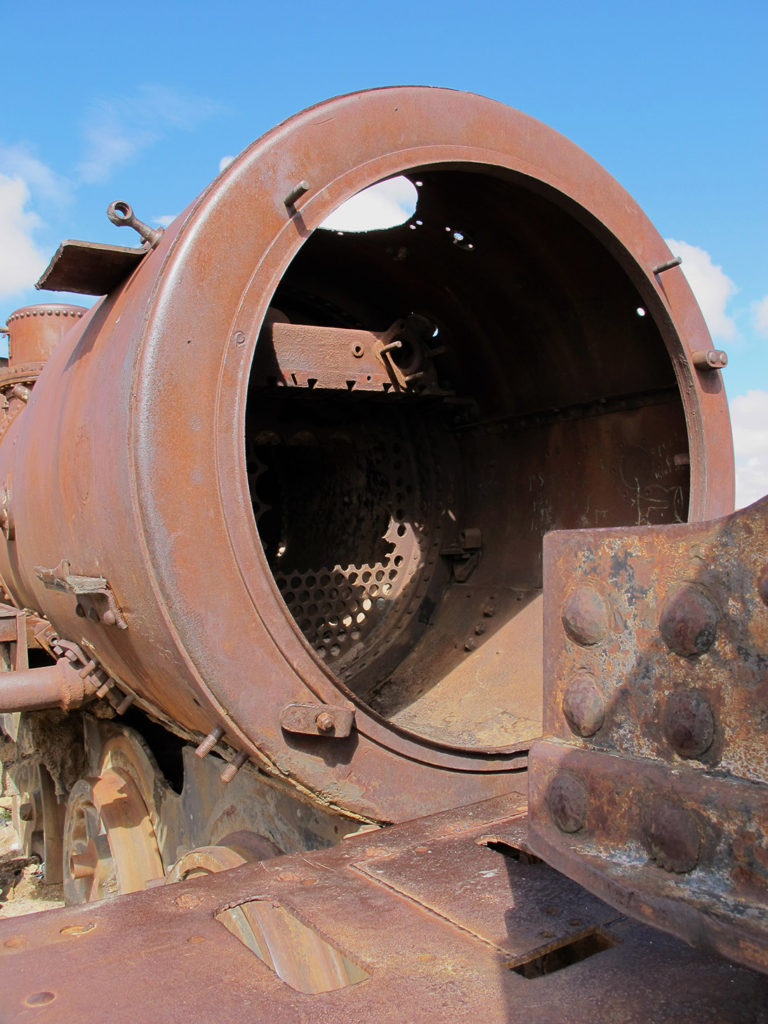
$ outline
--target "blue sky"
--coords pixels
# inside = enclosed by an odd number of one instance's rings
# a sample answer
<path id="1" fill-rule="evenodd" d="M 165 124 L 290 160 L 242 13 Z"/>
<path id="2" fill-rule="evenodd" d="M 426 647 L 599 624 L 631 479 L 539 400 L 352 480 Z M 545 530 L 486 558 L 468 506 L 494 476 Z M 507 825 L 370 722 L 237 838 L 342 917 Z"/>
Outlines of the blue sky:
<path id="1" fill-rule="evenodd" d="M 562 132 L 596 158 L 633 195 L 665 238 L 674 240 L 717 345 L 730 353 L 726 375 L 739 465 L 737 500 L 741 504 L 768 491 L 768 56 L 768 2 L 763 0 L 648 2 L 455 2 L 283 4 L 207 3 L 38 3 L 30 8 L 0 0 L 0 323 L 15 307 L 46 298 L 30 288 L 62 237 L 125 242 L 104 214 L 110 200 L 128 199 L 142 219 L 159 223 L 181 211 L 218 172 L 221 159 L 235 154 L 274 124 L 312 103 L 343 92 L 391 84 L 440 85 L 480 93 L 519 108 Z"/>

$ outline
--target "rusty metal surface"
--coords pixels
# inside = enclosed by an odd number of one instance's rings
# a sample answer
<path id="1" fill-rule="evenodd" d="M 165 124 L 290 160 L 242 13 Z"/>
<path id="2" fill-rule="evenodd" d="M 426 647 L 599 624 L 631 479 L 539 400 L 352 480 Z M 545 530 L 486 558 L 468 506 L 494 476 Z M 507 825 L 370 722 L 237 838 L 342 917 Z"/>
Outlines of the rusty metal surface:
<path id="1" fill-rule="evenodd" d="M 221 775 L 227 781 L 247 759 L 306 799 L 356 820 L 397 821 L 502 793 L 541 727 L 540 678 L 533 655 L 540 638 L 541 536 L 552 527 L 675 521 L 723 512 L 731 499 L 732 465 L 727 407 L 719 370 L 697 370 L 691 356 L 712 346 L 680 268 L 654 273 L 671 256 L 662 239 L 623 190 L 576 146 L 522 114 L 480 97 L 434 89 L 398 88 L 341 97 L 297 115 L 253 144 L 147 249 L 125 250 L 136 269 L 100 302 L 58 346 L 0 445 L 0 492 L 3 496 L 0 575 L 14 603 L 41 613 L 110 678 L 110 702 L 122 713 L 132 702 L 188 739 L 219 730 L 230 764 Z M 267 386 L 251 371 L 271 309 L 317 338 L 317 331 L 382 333 L 405 316 L 418 317 L 419 345 L 390 351 L 405 393 Z M 335 208 L 362 188 L 397 174 L 406 174 L 420 194 L 414 218 L 392 230 L 340 235 L 318 229 Z M 288 704 L 344 705 L 354 705 L 356 729 L 348 738 L 305 736 L 281 728 L 280 713 Z M 98 605 L 46 586 L 34 569 L 66 564 L 80 577 L 108 581 Z M 84 279 L 122 249 L 71 248 L 78 283 L 109 291 Z M 323 378 L 303 351 L 305 380 Z M 335 144 L 320 146 L 331 124 Z M 119 610 L 125 630 L 109 621 Z"/>
<path id="2" fill-rule="evenodd" d="M 19 368 L 29 363 L 43 364 L 64 334 L 80 320 L 86 311 L 84 307 L 61 304 L 40 304 L 15 310 L 7 319 L 9 342 L 9 368 Z"/>
<path id="3" fill-rule="evenodd" d="M 532 749 L 530 764 L 531 843 L 536 853 L 621 909 L 700 945 L 762 970 L 768 970 L 768 763 L 764 725 L 768 717 L 768 588 L 768 497 L 743 511 L 706 523 L 623 531 L 585 531 L 550 535 L 545 542 L 545 731 L 550 738 Z"/>
<path id="4" fill-rule="evenodd" d="M 39 290 L 62 291 L 98 296 L 109 294 L 130 276 L 147 253 L 148 249 L 66 239 L 59 247 L 36 285 Z"/>
<path id="5" fill-rule="evenodd" d="M 202 1019 L 348 1022 L 364 1019 L 388 1021 L 471 1021 L 582 1022 L 765 1022 L 768 1018 L 768 979 L 627 920 L 542 863 L 524 864 L 478 843 L 491 834 L 524 845 L 523 800 L 512 797 L 350 840 L 334 850 L 265 862 L 100 904 L 47 913 L 0 923 L 0 967 L 3 985 L 3 1021 L 48 1020 L 63 1024 L 92 1018 L 96 1007 L 106 1007 L 114 1024 L 150 1018 L 169 1023 L 188 1021 L 191 1012 Z M 293 937 L 301 924 L 314 948 L 309 992 L 296 990 L 305 983 L 295 960 L 285 982 L 275 974 L 285 947 L 275 931 L 270 956 L 255 954 L 255 938 L 229 927 L 237 910 L 290 920 Z M 320 992 L 324 983 L 316 955 L 323 952 L 342 968 L 342 986 Z M 88 984 L 72 985 L 72 977 L 87 971 Z"/>

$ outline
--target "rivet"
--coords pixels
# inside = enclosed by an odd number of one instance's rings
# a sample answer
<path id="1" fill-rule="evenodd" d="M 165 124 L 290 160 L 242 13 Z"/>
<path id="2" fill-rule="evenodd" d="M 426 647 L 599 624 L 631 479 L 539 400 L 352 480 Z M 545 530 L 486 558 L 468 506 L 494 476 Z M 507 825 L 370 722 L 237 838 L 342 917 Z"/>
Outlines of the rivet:
<path id="1" fill-rule="evenodd" d="M 718 617 L 718 611 L 712 599 L 698 586 L 688 585 L 674 593 L 668 598 L 663 607 L 660 619 L 660 630 L 667 647 L 673 652 L 681 656 L 688 657 L 701 655 L 707 652 L 715 642 Z"/>
<path id="2" fill-rule="evenodd" d="M 586 820 L 587 804 L 587 794 L 584 785 L 576 778 L 567 774 L 560 774 L 553 779 L 549 786 L 547 794 L 547 802 L 551 816 L 556 826 L 565 833 L 574 833 L 582 829 Z"/>
<path id="3" fill-rule="evenodd" d="M 695 867 L 699 859 L 701 839 L 697 822 L 693 814 L 683 806 L 663 797 L 655 797 L 651 804 L 646 815 L 644 840 L 647 850 L 654 861 L 664 870 L 676 873 L 687 873 Z"/>
<path id="4" fill-rule="evenodd" d="M 51 1002 L 55 999 L 55 994 L 49 991 L 41 991 L 28 996 L 25 1000 L 25 1005 L 32 1007 L 45 1005 Z"/>
<path id="5" fill-rule="evenodd" d="M 566 687 L 562 703 L 562 709 L 571 731 L 580 736 L 587 737 L 594 735 L 603 726 L 605 715 L 605 704 L 603 696 L 593 677 L 585 673 L 580 673 L 573 677 Z"/>
<path id="6" fill-rule="evenodd" d="M 244 332 L 240 331 L 236 331 L 233 335 L 233 340 L 236 346 L 240 346 L 244 345 L 246 338 Z"/>
<path id="7" fill-rule="evenodd" d="M 562 615 L 562 622 L 567 634 L 573 641 L 582 646 L 591 646 L 598 643 L 606 637 L 610 629 L 610 609 L 607 601 L 594 587 L 587 585 L 575 587 L 566 600 Z"/>
<path id="8" fill-rule="evenodd" d="M 714 716 L 710 704 L 703 695 L 693 691 L 684 691 L 671 694 L 666 703 L 663 722 L 664 734 L 671 745 L 680 756 L 686 758 L 695 758 L 706 752 L 713 743 L 715 728 Z"/>

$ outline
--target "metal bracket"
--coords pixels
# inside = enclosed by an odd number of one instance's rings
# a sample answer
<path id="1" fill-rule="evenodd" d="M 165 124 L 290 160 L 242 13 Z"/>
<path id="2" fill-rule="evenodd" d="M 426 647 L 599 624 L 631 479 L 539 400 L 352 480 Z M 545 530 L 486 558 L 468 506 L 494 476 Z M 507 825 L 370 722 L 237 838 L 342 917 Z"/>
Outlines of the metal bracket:
<path id="1" fill-rule="evenodd" d="M 287 732 L 335 739 L 349 737 L 355 724 L 355 713 L 353 708 L 320 704 L 290 703 L 281 710 L 280 721 L 282 729 Z"/>
<path id="2" fill-rule="evenodd" d="M 36 575 L 46 588 L 75 595 L 77 599 L 76 613 L 81 617 L 107 625 L 115 625 L 122 629 L 127 629 L 127 624 L 116 602 L 107 580 L 102 577 L 91 577 L 72 574 L 69 561 L 64 559 L 54 568 L 49 570 L 39 566 L 34 569 Z"/>

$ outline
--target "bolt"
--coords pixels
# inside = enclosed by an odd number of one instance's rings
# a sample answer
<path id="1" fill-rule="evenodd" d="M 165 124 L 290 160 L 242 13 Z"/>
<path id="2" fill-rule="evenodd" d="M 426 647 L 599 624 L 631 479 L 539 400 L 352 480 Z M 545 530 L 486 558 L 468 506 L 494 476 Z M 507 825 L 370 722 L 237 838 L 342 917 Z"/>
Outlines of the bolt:
<path id="1" fill-rule="evenodd" d="M 477 646 L 477 642 L 474 637 L 470 636 L 465 640 L 464 645 L 464 651 L 470 652 L 474 650 Z"/>
<path id="2" fill-rule="evenodd" d="M 768 566 L 763 568 L 763 569 L 757 583 L 758 591 L 760 597 L 764 604 L 768 605 Z"/>
<path id="3" fill-rule="evenodd" d="M 577 736 L 588 737 L 598 732 L 604 723 L 605 711 L 605 703 L 602 695 L 593 678 L 585 673 L 581 673 L 572 678 L 565 691 L 562 703 L 562 710 L 570 728 Z"/>
<path id="4" fill-rule="evenodd" d="M 586 820 L 587 804 L 587 794 L 584 785 L 572 775 L 560 774 L 553 779 L 549 786 L 547 794 L 547 803 L 554 822 L 559 829 L 566 833 L 574 833 L 582 829 Z"/>
<path id="5" fill-rule="evenodd" d="M 671 595 L 664 604 L 660 620 L 660 630 L 667 647 L 676 654 L 686 657 L 697 656 L 707 652 L 715 641 L 718 612 L 713 600 L 697 585 L 688 585 Z"/>
<path id="6" fill-rule="evenodd" d="M 644 840 L 647 850 L 654 861 L 664 870 L 682 874 L 690 871 L 698 864 L 701 840 L 696 819 L 691 812 L 679 804 L 662 797 L 656 797 L 652 802 L 646 816 Z"/>
<path id="7" fill-rule="evenodd" d="M 484 634 L 487 628 L 485 623 L 480 622 L 476 624 L 474 630 L 475 634 L 479 636 Z"/>
<path id="8" fill-rule="evenodd" d="M 319 733 L 329 733 L 333 731 L 335 726 L 334 716 L 326 710 L 318 714 L 315 720 L 315 724 Z"/>
<path id="9" fill-rule="evenodd" d="M 583 585 L 574 589 L 567 598 L 562 612 L 562 622 L 566 632 L 573 641 L 582 646 L 591 646 L 598 643 L 606 637 L 610 629 L 610 609 L 607 601 L 593 586 Z"/>
<path id="10" fill-rule="evenodd" d="M 28 822 L 32 821 L 34 818 L 34 805 L 30 802 L 24 802 L 19 807 L 19 817 L 21 821 Z"/>
<path id="11" fill-rule="evenodd" d="M 101 620 L 103 624 L 108 625 L 116 625 L 116 615 L 112 610 L 108 609 L 103 615 Z"/>
<path id="12" fill-rule="evenodd" d="M 711 706 L 704 696 L 693 691 L 672 693 L 666 703 L 663 726 L 666 738 L 680 756 L 686 758 L 698 757 L 710 748 L 714 738 L 715 724 Z"/>
<path id="13" fill-rule="evenodd" d="M 248 759 L 248 754 L 244 751 L 240 751 L 233 759 L 223 770 L 220 776 L 220 780 L 226 784 L 230 783 L 234 778 L 239 770 Z"/>
<path id="14" fill-rule="evenodd" d="M 195 750 L 195 755 L 199 758 L 203 758 L 207 756 L 223 736 L 225 730 L 220 726 L 216 726 L 205 738 L 198 746 Z"/>

